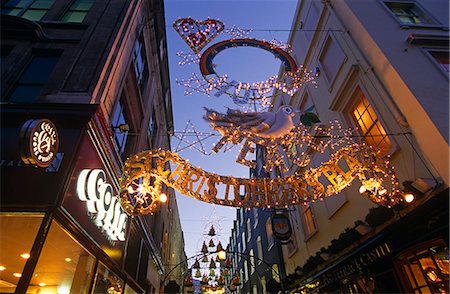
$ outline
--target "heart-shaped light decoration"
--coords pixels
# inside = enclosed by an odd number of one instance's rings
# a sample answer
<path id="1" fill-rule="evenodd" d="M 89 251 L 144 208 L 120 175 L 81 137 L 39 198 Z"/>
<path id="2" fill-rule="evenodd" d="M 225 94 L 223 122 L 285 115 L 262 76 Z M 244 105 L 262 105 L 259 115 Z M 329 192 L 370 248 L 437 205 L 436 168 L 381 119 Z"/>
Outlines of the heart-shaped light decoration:
<path id="1" fill-rule="evenodd" d="M 188 45 L 196 54 L 202 50 L 208 43 L 224 30 L 224 24 L 219 20 L 212 19 L 208 19 L 204 21 L 197 21 L 191 18 L 181 18 L 176 20 L 173 24 L 174 28 Z"/>

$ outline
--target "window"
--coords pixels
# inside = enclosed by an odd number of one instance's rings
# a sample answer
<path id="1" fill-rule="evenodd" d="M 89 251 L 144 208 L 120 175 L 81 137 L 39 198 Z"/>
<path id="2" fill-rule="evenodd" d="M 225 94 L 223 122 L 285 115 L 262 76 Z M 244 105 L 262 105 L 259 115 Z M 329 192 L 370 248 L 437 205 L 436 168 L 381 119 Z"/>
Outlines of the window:
<path id="1" fill-rule="evenodd" d="M 143 92 L 147 83 L 149 75 L 149 71 L 147 61 L 144 38 L 142 33 L 138 39 L 137 39 L 135 44 L 133 53 L 134 65 L 136 76 L 138 84 L 141 94 L 143 94 Z"/>
<path id="2" fill-rule="evenodd" d="M 442 70 L 448 73 L 449 71 L 449 52 L 448 48 L 447 50 L 427 49 L 428 53 L 430 54 L 440 67 Z"/>
<path id="3" fill-rule="evenodd" d="M 405 279 L 407 292 L 412 293 L 449 293 L 449 251 L 445 244 L 442 240 L 437 239 L 415 248 L 415 250 L 404 253 L 398 257 L 396 262 L 397 268 Z"/>
<path id="4" fill-rule="evenodd" d="M 268 250 L 269 250 L 273 247 L 274 243 L 274 239 L 272 227 L 271 219 L 269 218 L 266 223 L 266 231 L 268 243 Z"/>
<path id="5" fill-rule="evenodd" d="M 34 241 L 38 232 L 43 219 L 43 215 L 10 215 L 0 214 L 0 239 L 2 240 L 2 244 L 0 254 L 1 265 L 5 267 L 6 269 L 0 272 L 1 288 L 3 290 L 8 287 L 8 293 L 13 293 L 20 278 L 16 276 L 21 274 L 27 260 L 25 257 L 20 256 L 25 253 L 30 253 Z"/>
<path id="6" fill-rule="evenodd" d="M 124 130 L 120 127 L 128 124 L 127 123 L 125 117 L 125 111 L 122 99 L 120 99 L 117 103 L 117 104 L 114 110 L 111 122 L 114 133 L 114 140 L 116 144 L 117 149 L 120 155 L 124 154 L 127 140 L 127 131 L 122 131 Z"/>
<path id="7" fill-rule="evenodd" d="M 66 11 L 61 19 L 62 21 L 67 22 L 78 23 L 82 23 L 85 17 L 89 11 L 94 2 L 94 0 L 75 0 L 70 6 L 68 10 Z"/>
<path id="8" fill-rule="evenodd" d="M 249 252 L 250 260 L 250 268 L 251 268 L 250 272 L 252 275 L 255 270 L 256 264 L 255 262 L 254 251 L 252 248 Z"/>
<path id="9" fill-rule="evenodd" d="M 325 75 L 327 81 L 331 84 L 334 80 L 341 66 L 345 62 L 346 58 L 344 53 L 338 43 L 329 35 L 320 54 L 319 58 L 319 62 L 322 68 Z"/>
<path id="10" fill-rule="evenodd" d="M 259 218 L 258 213 L 258 208 L 253 208 L 254 218 L 254 228 L 256 228 L 257 227 Z"/>
<path id="11" fill-rule="evenodd" d="M 156 115 L 154 109 L 150 118 L 148 127 L 147 134 L 150 148 L 151 147 L 154 145 L 154 139 L 157 133 L 157 128 Z"/>
<path id="12" fill-rule="evenodd" d="M 22 17 L 33 21 L 37 21 L 41 20 L 46 13 L 53 4 L 55 0 L 10 0 L 2 5 L 1 13 L 9 15 Z"/>
<path id="13" fill-rule="evenodd" d="M 247 260 L 244 260 L 244 266 L 243 264 L 244 270 L 244 280 L 242 280 L 243 283 L 247 282 L 249 279 L 248 267 L 248 263 Z"/>
<path id="14" fill-rule="evenodd" d="M 48 80 L 54 68 L 58 61 L 59 56 L 46 56 L 34 56 L 29 64 L 9 93 L 7 100 L 14 102 L 32 102 L 36 100 L 43 87 Z"/>
<path id="15" fill-rule="evenodd" d="M 251 221 L 249 217 L 247 220 L 247 241 L 248 243 L 251 239 L 251 232 L 252 234 L 251 229 L 252 231 L 251 225 Z"/>
<path id="16" fill-rule="evenodd" d="M 122 289 L 124 285 L 123 281 L 111 271 L 102 264 L 100 262 L 96 273 L 95 282 L 93 286 L 93 293 L 121 293 Z M 70 291 L 70 293 L 76 293 L 71 291 Z M 63 293 L 62 291 L 58 293 Z M 69 291 L 66 292 L 69 293 Z M 78 292 L 81 293 L 83 292 Z"/>
<path id="17" fill-rule="evenodd" d="M 256 244 L 257 242 L 257 251 L 258 263 L 259 265 L 262 261 L 264 257 L 263 254 L 263 250 L 261 236 L 258 236 L 257 239 Z"/>
<path id="18" fill-rule="evenodd" d="M 317 229 L 314 217 L 311 206 L 312 205 L 308 202 L 309 203 L 304 204 L 300 210 L 302 215 L 302 221 L 305 238 L 309 238 Z"/>
<path id="19" fill-rule="evenodd" d="M 353 118 L 355 122 L 358 127 L 360 134 L 363 136 L 364 140 L 368 145 L 378 149 L 384 153 L 389 153 L 392 147 L 391 141 L 387 135 L 385 130 L 381 124 L 373 108 L 364 94 L 358 87 L 353 97 L 354 104 L 350 111 Z"/>
<path id="20" fill-rule="evenodd" d="M 52 292 L 65 293 L 87 293 L 91 285 L 91 281 L 94 275 L 95 258 L 90 254 L 70 236 L 69 236 L 59 224 L 53 221 L 47 236 L 45 242 L 28 288 L 26 293 L 39 293 Z M 95 289 L 99 289 L 101 282 L 99 278 Z M 94 293 L 99 293 L 102 291 L 97 291 Z M 103 266 L 99 265 L 100 269 Z"/>
<path id="21" fill-rule="evenodd" d="M 384 3 L 395 16 L 401 24 L 408 25 L 436 24 L 436 22 L 427 15 L 424 10 L 419 7 L 416 3 L 412 2 L 397 2 L 393 1 L 393 2 L 388 1 Z"/>

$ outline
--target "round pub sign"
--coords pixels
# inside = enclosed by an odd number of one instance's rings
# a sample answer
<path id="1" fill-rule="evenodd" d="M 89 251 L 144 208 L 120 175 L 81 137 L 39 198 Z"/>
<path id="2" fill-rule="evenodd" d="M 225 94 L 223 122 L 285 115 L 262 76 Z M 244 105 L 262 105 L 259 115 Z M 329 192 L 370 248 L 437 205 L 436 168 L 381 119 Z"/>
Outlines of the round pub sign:
<path id="1" fill-rule="evenodd" d="M 56 127 L 54 125 L 49 119 L 32 119 L 27 121 L 26 121 L 21 130 L 20 134 L 22 150 L 21 155 L 21 159 L 25 164 L 32 165 L 44 168 L 48 167 L 54 159 L 57 153 L 59 145 L 59 139 Z"/>

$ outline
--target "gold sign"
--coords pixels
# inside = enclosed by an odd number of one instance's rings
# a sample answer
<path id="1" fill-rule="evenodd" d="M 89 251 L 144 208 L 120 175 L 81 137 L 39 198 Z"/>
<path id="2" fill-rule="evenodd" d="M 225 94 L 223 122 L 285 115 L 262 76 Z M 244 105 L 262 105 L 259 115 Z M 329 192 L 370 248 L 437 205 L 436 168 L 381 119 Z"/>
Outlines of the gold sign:
<path id="1" fill-rule="evenodd" d="M 254 178 L 248 179 L 214 174 L 193 166 L 173 152 L 158 149 L 142 152 L 133 156 L 125 162 L 121 184 L 121 202 L 126 212 L 135 215 L 153 213 L 156 209 L 159 195 L 162 190 L 162 184 L 172 187 L 185 195 L 210 203 L 238 207 L 258 207 L 262 208 L 279 207 L 319 200 L 337 193 L 350 185 L 354 179 L 358 178 L 364 186 L 365 182 L 378 183 L 377 190 L 367 194 L 370 199 L 378 203 L 389 206 L 397 202 L 399 192 L 395 178 L 388 166 L 384 166 L 374 158 L 373 151 L 364 145 L 355 144 L 343 148 L 334 153 L 329 160 L 318 167 L 307 170 L 301 174 L 295 174 L 289 177 L 269 178 Z M 170 166 L 174 167 L 171 171 Z"/>
<path id="2" fill-rule="evenodd" d="M 59 139 L 56 127 L 54 125 L 49 119 L 34 119 L 32 120 L 28 120 L 22 127 L 20 136 L 22 143 L 22 151 L 21 156 L 22 160 L 25 164 L 32 165 L 44 168 L 49 166 L 55 158 L 56 156 L 59 144 Z"/>

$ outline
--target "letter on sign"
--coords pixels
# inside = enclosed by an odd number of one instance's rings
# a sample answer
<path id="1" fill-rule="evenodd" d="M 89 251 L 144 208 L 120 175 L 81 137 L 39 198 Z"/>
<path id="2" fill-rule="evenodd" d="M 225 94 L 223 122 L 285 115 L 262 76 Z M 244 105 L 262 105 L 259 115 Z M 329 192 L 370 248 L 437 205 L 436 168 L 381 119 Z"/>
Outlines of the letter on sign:
<path id="1" fill-rule="evenodd" d="M 88 212 L 96 217 L 94 219 L 96 225 L 104 230 L 112 240 L 125 241 L 125 231 L 127 216 L 121 206 L 117 196 L 114 195 L 113 187 L 106 182 L 106 176 L 104 171 L 100 169 L 83 169 L 79 175 L 77 183 L 77 194 L 80 200 L 86 202 Z"/>

